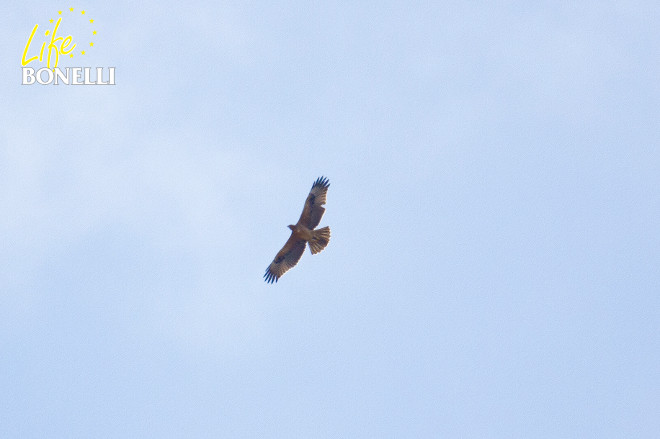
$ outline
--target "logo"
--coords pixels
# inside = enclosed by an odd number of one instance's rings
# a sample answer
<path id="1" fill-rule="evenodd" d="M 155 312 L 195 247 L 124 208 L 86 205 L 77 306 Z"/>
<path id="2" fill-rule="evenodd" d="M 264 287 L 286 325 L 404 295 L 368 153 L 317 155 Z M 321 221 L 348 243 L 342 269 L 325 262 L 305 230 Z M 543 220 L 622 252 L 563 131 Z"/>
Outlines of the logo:
<path id="1" fill-rule="evenodd" d="M 84 66 L 85 62 L 96 49 L 95 44 L 100 34 L 93 15 L 83 9 L 79 11 L 72 7 L 57 12 L 45 25 L 35 24 L 28 38 L 23 51 L 21 60 L 22 70 L 22 85 L 29 85 L 38 84 L 45 85 L 115 85 L 115 67 L 98 67 Z M 80 66 L 62 67 L 58 66 L 62 63 L 75 63 Z M 74 36 L 68 32 L 73 32 Z"/>

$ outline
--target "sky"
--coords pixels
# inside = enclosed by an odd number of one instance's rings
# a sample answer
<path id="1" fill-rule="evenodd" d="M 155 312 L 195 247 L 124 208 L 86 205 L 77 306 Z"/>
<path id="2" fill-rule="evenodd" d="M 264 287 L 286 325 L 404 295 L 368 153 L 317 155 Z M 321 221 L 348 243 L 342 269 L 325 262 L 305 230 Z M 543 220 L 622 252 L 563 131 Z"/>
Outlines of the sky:
<path id="1" fill-rule="evenodd" d="M 0 90 L 0 436 L 20 438 L 242 437 L 655 438 L 660 435 L 660 212 L 660 4 L 651 1 L 515 2 L 112 2 L 64 3 L 28 1 L 5 5 L 0 24 L 3 51 Z M 21 85 L 21 55 L 34 24 L 39 24 L 38 39 L 61 8 L 65 13 L 59 32 L 86 48 L 89 29 L 79 10 L 95 22 L 94 46 L 58 66 L 115 67 L 116 86 Z M 331 180 L 323 226 L 331 226 L 332 241 L 320 255 L 304 254 L 299 264 L 272 286 L 263 282 L 263 272 L 291 233 L 285 226 L 296 222 L 313 181 L 322 174 Z"/>

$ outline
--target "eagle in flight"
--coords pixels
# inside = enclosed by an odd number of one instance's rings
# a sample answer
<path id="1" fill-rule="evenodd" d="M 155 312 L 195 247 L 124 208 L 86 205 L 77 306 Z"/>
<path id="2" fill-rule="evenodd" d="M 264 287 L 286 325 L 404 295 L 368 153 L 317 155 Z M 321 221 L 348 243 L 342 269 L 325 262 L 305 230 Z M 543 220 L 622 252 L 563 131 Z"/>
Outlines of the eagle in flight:
<path id="1" fill-rule="evenodd" d="M 314 183 L 308 195 L 301 215 L 297 224 L 288 226 L 291 231 L 291 236 L 266 270 L 264 278 L 267 283 L 277 282 L 282 275 L 297 264 L 304 252 L 307 242 L 312 254 L 320 253 L 328 245 L 330 238 L 330 227 L 325 227 L 315 230 L 318 225 L 325 211 L 326 195 L 330 184 L 328 179 L 320 176 Z"/>

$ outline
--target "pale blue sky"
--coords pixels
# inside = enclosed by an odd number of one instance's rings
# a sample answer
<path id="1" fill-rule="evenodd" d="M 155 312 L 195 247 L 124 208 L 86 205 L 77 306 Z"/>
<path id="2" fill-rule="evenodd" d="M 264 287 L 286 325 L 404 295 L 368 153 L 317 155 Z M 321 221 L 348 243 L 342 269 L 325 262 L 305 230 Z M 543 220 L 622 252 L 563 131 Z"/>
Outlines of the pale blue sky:
<path id="1" fill-rule="evenodd" d="M 0 23 L 2 41 L 0 157 L 0 436 L 17 438 L 128 437 L 244 437 L 657 438 L 660 433 L 660 8 L 657 2 L 347 2 L 343 3 L 279 2 L 127 2 L 76 4 L 26 1 L 5 7 Z M 83 65 L 116 67 L 116 87 L 20 86 L 20 56 L 32 27 L 69 5 L 95 15 L 100 34 Z M 276 286 L 263 283 L 263 271 L 286 240 L 312 182 L 323 174 L 331 181 L 324 224 L 332 227 L 332 243 L 319 256 L 307 254 Z"/>

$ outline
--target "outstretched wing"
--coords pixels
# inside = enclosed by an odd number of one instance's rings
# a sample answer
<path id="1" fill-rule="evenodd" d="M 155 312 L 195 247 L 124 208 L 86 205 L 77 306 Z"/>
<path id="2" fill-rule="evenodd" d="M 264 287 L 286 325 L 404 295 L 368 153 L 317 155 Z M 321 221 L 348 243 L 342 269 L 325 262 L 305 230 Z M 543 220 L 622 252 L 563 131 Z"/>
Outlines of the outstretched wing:
<path id="1" fill-rule="evenodd" d="M 271 283 L 275 282 L 286 272 L 297 264 L 305 250 L 306 242 L 296 237 L 292 234 L 281 250 L 277 254 L 273 261 L 265 271 L 264 278 L 267 283 Z"/>
<path id="2" fill-rule="evenodd" d="M 321 207 L 326 203 L 326 195 L 330 184 L 328 179 L 324 177 L 319 177 L 314 183 L 305 202 L 304 208 L 298 223 L 304 225 L 310 229 L 314 229 L 319 223 L 325 211 L 325 207 Z"/>

